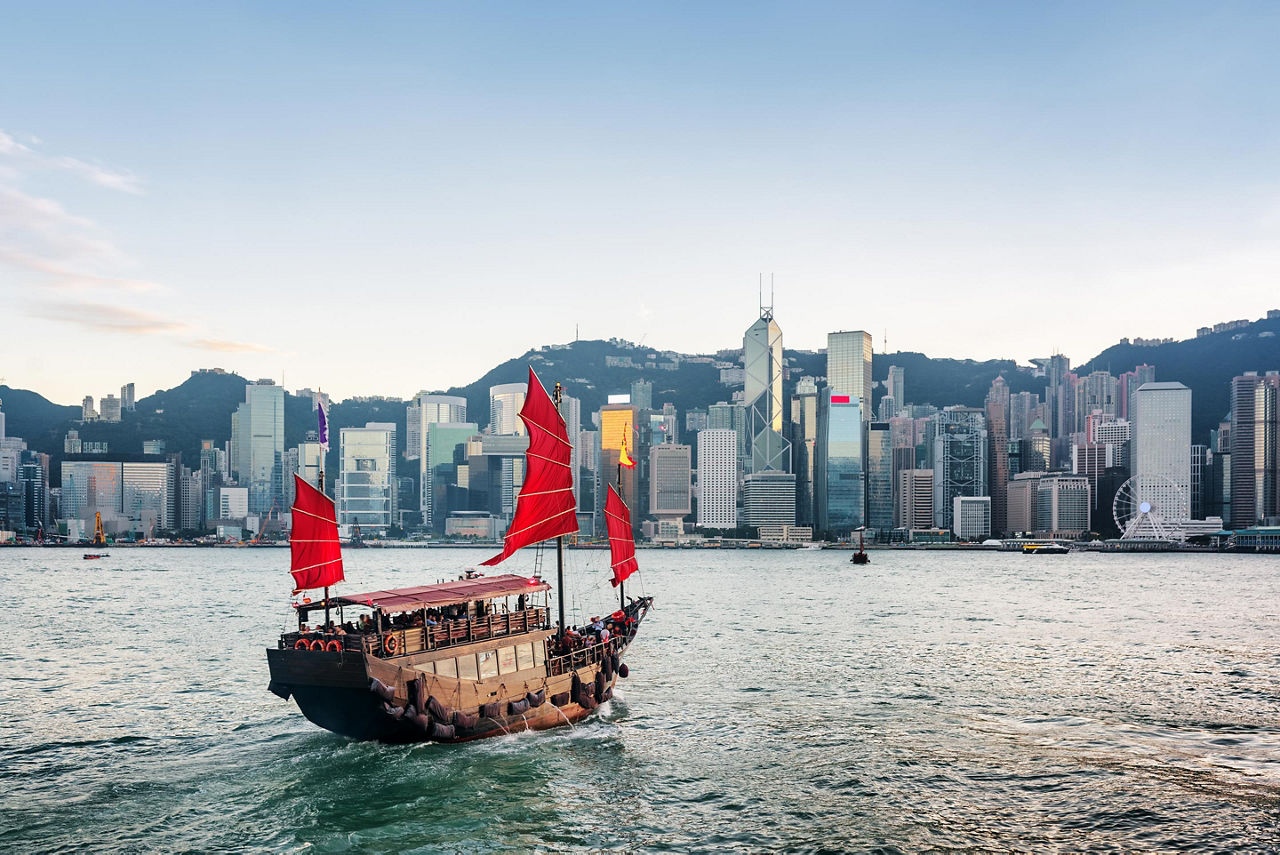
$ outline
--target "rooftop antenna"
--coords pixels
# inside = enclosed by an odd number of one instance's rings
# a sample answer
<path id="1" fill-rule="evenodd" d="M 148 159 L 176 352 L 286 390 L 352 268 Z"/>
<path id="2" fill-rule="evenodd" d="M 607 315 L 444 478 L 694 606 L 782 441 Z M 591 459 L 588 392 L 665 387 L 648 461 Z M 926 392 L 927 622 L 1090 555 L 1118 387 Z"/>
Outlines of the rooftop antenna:
<path id="1" fill-rule="evenodd" d="M 762 288 L 763 276 L 762 272 L 758 274 L 758 309 L 762 315 L 764 307 L 763 305 Z"/>
<path id="2" fill-rule="evenodd" d="M 771 273 L 771 291 L 770 310 L 772 311 L 774 304 L 774 275 L 775 274 Z"/>

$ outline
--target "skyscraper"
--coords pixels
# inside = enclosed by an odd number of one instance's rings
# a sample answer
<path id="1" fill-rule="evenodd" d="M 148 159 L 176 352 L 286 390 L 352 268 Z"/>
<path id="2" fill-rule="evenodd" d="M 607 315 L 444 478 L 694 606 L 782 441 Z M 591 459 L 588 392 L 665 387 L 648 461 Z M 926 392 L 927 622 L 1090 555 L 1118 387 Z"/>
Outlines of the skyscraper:
<path id="1" fill-rule="evenodd" d="M 1180 382 L 1151 382 L 1141 385 L 1134 397 L 1135 420 L 1132 426 L 1132 472 L 1139 478 L 1137 499 L 1141 502 L 1150 502 L 1167 523 L 1190 519 L 1191 390 Z"/>
<path id="2" fill-rule="evenodd" d="M 937 433 L 934 439 L 934 501 L 935 527 L 951 530 L 954 500 L 958 496 L 989 496 L 987 481 L 987 454 L 988 450 L 986 420 L 982 410 L 966 407 L 955 406 L 945 408 L 937 417 Z"/>
<path id="3" fill-rule="evenodd" d="M 990 500 L 990 531 L 1000 533 L 1007 531 L 1007 486 L 1009 479 L 1008 434 L 1010 395 L 1007 384 L 1002 376 L 997 376 L 993 382 L 985 402 L 988 433 L 988 479 Z"/>
<path id="4" fill-rule="evenodd" d="M 641 379 L 632 382 L 630 386 L 631 404 L 639 410 L 653 410 L 653 383 Z"/>
<path id="5" fill-rule="evenodd" d="M 893 452 L 890 425 L 886 420 L 869 423 L 867 433 L 867 526 L 875 530 L 879 539 L 886 540 L 888 533 L 893 529 L 894 517 Z"/>
<path id="6" fill-rule="evenodd" d="M 497 435 L 526 435 L 526 429 L 518 414 L 523 406 L 527 390 L 527 383 L 509 383 L 490 387 L 490 414 L 489 433 Z"/>
<path id="7" fill-rule="evenodd" d="M 819 397 L 815 489 L 815 523 L 818 531 L 829 537 L 843 537 L 866 524 L 866 485 L 864 429 L 860 403 L 856 397 L 848 394 L 836 394 L 827 390 Z"/>
<path id="8" fill-rule="evenodd" d="M 905 368 L 897 366 L 889 366 L 886 384 L 886 393 L 894 399 L 896 407 L 900 410 L 906 405 L 905 390 Z M 897 415 L 896 411 L 893 416 Z"/>
<path id="9" fill-rule="evenodd" d="M 248 489 L 249 513 L 268 514 L 274 506 L 278 511 L 285 509 L 283 483 L 284 467 L 284 389 L 270 380 L 261 380 L 245 386 L 245 400 L 232 415 L 233 473 L 238 485 Z"/>
<path id="10" fill-rule="evenodd" d="M 396 426 L 392 423 L 369 422 L 362 428 L 342 428 L 340 432 L 340 467 L 337 491 L 337 521 L 340 526 L 359 526 L 362 534 L 377 533 L 384 534 L 397 523 Z"/>
<path id="11" fill-rule="evenodd" d="M 832 332 L 828 334 L 827 357 L 827 384 L 833 394 L 847 395 L 859 400 L 863 422 L 871 421 L 872 371 L 873 343 L 870 333 L 858 330 Z M 900 406 L 903 399 L 897 399 Z"/>
<path id="12" fill-rule="evenodd" d="M 706 429 L 697 434 L 698 452 L 698 498 L 697 525 L 701 528 L 734 528 L 737 524 L 737 501 L 739 476 L 736 432 L 730 429 Z"/>
<path id="13" fill-rule="evenodd" d="M 418 461 L 419 475 L 419 508 L 424 526 L 433 527 L 433 492 L 429 443 L 430 426 L 434 424 L 467 424 L 467 401 L 464 397 L 419 392 L 407 409 L 407 449 L 412 446 L 413 458 Z M 524 392 L 525 384 L 515 384 Z M 453 450 L 451 445 L 447 453 L 451 455 Z M 441 523 L 433 528 L 439 529 L 443 527 Z M 494 392 L 491 388 L 491 407 Z M 415 420 L 410 424 L 409 418 Z"/>
<path id="14" fill-rule="evenodd" d="M 790 465 L 790 448 L 783 431 L 783 357 L 782 334 L 770 308 L 762 307 L 759 319 L 749 327 L 744 336 L 744 398 L 750 449 L 749 472 L 779 471 L 788 472 Z"/>
<path id="15" fill-rule="evenodd" d="M 1261 377 L 1254 371 L 1235 377 L 1232 382 L 1232 410 L 1229 441 L 1229 496 L 1231 525 L 1238 529 L 1251 527 L 1263 520 L 1280 515 L 1280 373 L 1272 371 Z"/>
<path id="16" fill-rule="evenodd" d="M 678 525 L 684 517 L 692 512 L 691 449 L 688 445 L 665 443 L 651 446 L 649 457 L 650 493 L 649 502 L 650 514 L 662 522 L 669 522 Z"/>
<path id="17" fill-rule="evenodd" d="M 818 392 L 814 378 L 804 377 L 798 382 L 791 400 L 790 415 L 791 428 L 792 470 L 796 476 L 796 504 L 798 524 L 812 526 L 814 522 L 814 479 L 816 456 Z"/>

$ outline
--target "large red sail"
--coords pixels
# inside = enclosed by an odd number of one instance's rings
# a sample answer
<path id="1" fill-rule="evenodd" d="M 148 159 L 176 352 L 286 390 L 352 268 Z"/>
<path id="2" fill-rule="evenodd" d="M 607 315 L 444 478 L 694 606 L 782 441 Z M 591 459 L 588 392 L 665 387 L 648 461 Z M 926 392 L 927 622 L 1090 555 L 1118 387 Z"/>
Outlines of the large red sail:
<path id="1" fill-rule="evenodd" d="M 295 580 L 295 594 L 303 590 L 326 587 L 344 579 L 343 567 L 333 501 L 295 473 L 296 500 L 292 508 L 291 555 L 291 572 Z"/>
<path id="2" fill-rule="evenodd" d="M 611 584 L 615 587 L 624 581 L 638 569 L 630 512 L 613 486 L 609 485 L 604 512 L 605 512 L 611 555 L 611 566 L 614 574 Z"/>
<path id="3" fill-rule="evenodd" d="M 568 440 L 565 421 L 530 367 L 527 393 L 520 415 L 527 428 L 530 445 L 526 453 L 526 470 L 514 517 L 506 535 L 503 553 L 481 563 L 488 566 L 496 565 L 523 547 L 577 531 L 576 504 L 572 488 L 571 446 Z"/>

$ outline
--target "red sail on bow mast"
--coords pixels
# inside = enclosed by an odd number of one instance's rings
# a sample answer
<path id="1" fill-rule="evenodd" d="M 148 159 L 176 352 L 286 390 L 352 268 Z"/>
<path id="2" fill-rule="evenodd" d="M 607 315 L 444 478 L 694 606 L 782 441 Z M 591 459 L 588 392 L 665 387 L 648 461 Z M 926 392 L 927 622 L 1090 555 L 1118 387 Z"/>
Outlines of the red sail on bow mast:
<path id="1" fill-rule="evenodd" d="M 613 486 L 609 485 L 604 513 L 605 512 L 611 555 L 611 565 L 614 575 L 611 583 L 615 588 L 639 568 L 636 558 L 631 518 L 629 510 Z"/>
<path id="2" fill-rule="evenodd" d="M 344 579 L 343 567 L 333 501 L 295 473 L 296 500 L 292 508 L 291 555 L 291 572 L 295 580 L 295 594 L 303 590 L 326 587 Z"/>
<path id="3" fill-rule="evenodd" d="M 513 520 L 506 534 L 503 553 L 481 563 L 486 566 L 496 565 L 521 548 L 578 531 L 575 499 L 572 489 L 571 448 L 563 418 L 535 374 L 530 367 L 526 398 L 519 415 L 526 425 L 529 437 L 529 445 L 526 455 L 526 472 Z"/>

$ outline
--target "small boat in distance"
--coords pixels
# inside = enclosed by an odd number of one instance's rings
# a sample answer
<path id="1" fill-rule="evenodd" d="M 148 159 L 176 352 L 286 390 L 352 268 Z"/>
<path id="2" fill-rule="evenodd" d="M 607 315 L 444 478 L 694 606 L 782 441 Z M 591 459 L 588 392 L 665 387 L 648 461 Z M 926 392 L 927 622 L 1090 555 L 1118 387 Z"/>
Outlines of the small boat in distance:
<path id="1" fill-rule="evenodd" d="M 1062 555 L 1070 553 L 1070 548 L 1057 543 L 1049 542 L 1051 543 L 1032 543 L 1024 544 L 1022 550 L 1023 554 L 1033 554 Z"/>
<path id="2" fill-rule="evenodd" d="M 83 553 L 83 560 L 92 560 L 104 558 L 109 557 L 109 553 Z"/>
<path id="3" fill-rule="evenodd" d="M 630 511 L 611 485 L 605 505 L 614 586 L 619 588 L 619 609 L 578 629 L 565 625 L 564 536 L 577 531 L 576 502 L 572 491 L 571 448 L 559 409 L 560 385 L 553 401 L 530 368 L 527 394 L 520 416 L 529 431 L 525 478 L 501 554 L 483 562 L 484 567 L 498 564 L 524 546 L 556 541 L 558 620 L 553 625 L 547 583 L 538 576 L 465 574 L 456 581 L 331 597 L 329 587 L 344 579 L 333 500 L 297 476 L 291 543 L 295 594 L 323 587 L 324 598 L 294 604 L 299 629 L 281 634 L 277 648 L 267 648 L 271 692 L 284 699 L 293 698 L 306 718 L 325 729 L 356 739 L 390 743 L 457 742 L 572 724 L 611 699 L 616 679 L 630 673 L 622 658 L 652 605 L 652 597 L 626 598 L 621 585 L 637 569 Z M 321 444 L 327 439 L 321 410 Z"/>
<path id="4" fill-rule="evenodd" d="M 866 553 L 864 543 L 864 529 L 858 528 L 859 538 L 859 546 L 858 551 L 853 554 L 851 558 L 851 563 L 861 565 L 869 563 L 869 555 Z"/>

